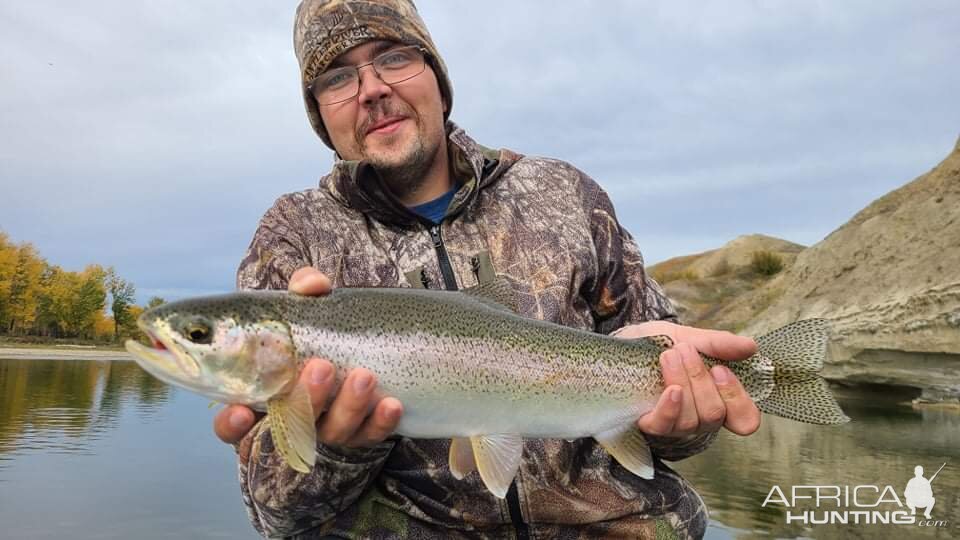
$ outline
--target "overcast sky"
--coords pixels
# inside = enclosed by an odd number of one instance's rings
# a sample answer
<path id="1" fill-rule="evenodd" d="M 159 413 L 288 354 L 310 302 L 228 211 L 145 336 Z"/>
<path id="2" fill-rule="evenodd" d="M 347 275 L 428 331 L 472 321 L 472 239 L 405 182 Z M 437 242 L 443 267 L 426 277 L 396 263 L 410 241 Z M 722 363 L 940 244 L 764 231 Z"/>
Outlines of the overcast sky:
<path id="1" fill-rule="evenodd" d="M 637 239 L 649 263 L 717 247 L 741 234 L 764 233 L 808 245 L 818 242 L 869 202 L 934 167 L 952 148 L 960 132 L 960 5 L 955 0 L 886 2 L 866 1 L 743 2 L 485 1 L 418 0 L 420 10 L 449 69 L 454 88 L 453 119 L 483 144 L 568 160 L 588 173 L 610 192 L 621 220 Z M 237 265 L 263 212 L 283 193 L 313 187 L 332 164 L 332 154 L 311 131 L 302 104 L 291 35 L 295 2 L 250 0 L 188 2 L 11 0 L 0 3 L 0 225 L 15 241 L 31 241 L 50 262 L 75 271 L 92 262 L 111 265 L 137 285 L 140 300 L 232 290 Z"/>

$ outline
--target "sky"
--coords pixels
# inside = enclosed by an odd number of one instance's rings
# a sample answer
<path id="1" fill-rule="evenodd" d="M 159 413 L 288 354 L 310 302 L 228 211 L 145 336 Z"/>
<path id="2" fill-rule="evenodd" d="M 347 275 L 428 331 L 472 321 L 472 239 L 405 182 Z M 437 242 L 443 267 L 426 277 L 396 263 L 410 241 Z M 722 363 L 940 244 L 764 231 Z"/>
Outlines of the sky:
<path id="1" fill-rule="evenodd" d="M 954 1 L 669 1 L 485 1 L 417 0 L 418 7 L 448 67 L 454 89 L 453 120 L 484 145 L 568 160 L 599 182 L 611 195 L 621 222 L 637 240 L 648 263 L 715 248 L 743 234 L 763 233 L 806 245 L 815 244 L 873 200 L 930 170 L 950 152 L 960 135 L 960 38 L 960 6 Z M 32 242 L 49 262 L 76 271 L 91 263 L 110 265 L 136 285 L 141 303 L 155 294 L 167 299 L 233 290 L 235 270 L 261 216 L 279 195 L 313 187 L 332 165 L 333 155 L 311 131 L 300 97 L 298 67 L 292 49 L 292 23 L 296 2 L 247 0 L 189 2 L 16 0 L 0 3 L 0 229 L 17 242 Z"/>

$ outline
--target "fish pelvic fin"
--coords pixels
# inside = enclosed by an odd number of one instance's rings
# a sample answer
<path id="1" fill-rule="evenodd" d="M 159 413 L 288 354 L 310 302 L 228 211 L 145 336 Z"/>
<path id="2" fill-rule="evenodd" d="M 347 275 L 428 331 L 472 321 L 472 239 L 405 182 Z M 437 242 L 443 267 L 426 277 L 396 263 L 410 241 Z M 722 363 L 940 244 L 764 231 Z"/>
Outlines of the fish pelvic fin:
<path id="1" fill-rule="evenodd" d="M 477 465 L 475 461 L 471 442 L 469 438 L 458 437 L 451 440 L 449 459 L 449 464 L 452 474 L 457 480 L 461 480 L 469 474 L 477 469 Z"/>
<path id="2" fill-rule="evenodd" d="M 303 473 L 309 473 L 316 461 L 316 430 L 310 397 L 303 385 L 297 383 L 293 390 L 285 396 L 267 402 L 271 433 L 275 447 L 285 462 L 296 471 Z"/>
<path id="3" fill-rule="evenodd" d="M 625 468 L 637 476 L 648 480 L 654 478 L 654 466 L 650 449 L 642 433 L 635 427 L 631 425 L 626 428 L 619 427 L 594 435 L 594 439 Z"/>
<path id="4" fill-rule="evenodd" d="M 771 359 L 773 366 L 773 389 L 765 396 L 755 402 L 761 411 L 797 421 L 823 425 L 840 424 L 849 421 L 830 391 L 826 382 L 819 374 L 823 367 L 829 336 L 828 321 L 821 319 L 808 319 L 792 323 L 756 339 L 758 346 L 758 355 Z"/>
<path id="5" fill-rule="evenodd" d="M 519 467 L 522 457 L 523 441 L 521 436 L 513 434 L 474 436 L 470 438 L 474 459 L 482 480 L 490 492 L 500 499 L 504 499 Z"/>

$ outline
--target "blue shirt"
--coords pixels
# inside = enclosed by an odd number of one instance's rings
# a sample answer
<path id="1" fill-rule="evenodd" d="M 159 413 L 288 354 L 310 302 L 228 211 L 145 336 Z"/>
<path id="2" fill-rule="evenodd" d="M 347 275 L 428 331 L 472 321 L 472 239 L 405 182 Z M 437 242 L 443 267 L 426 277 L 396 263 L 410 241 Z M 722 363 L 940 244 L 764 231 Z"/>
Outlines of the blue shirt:
<path id="1" fill-rule="evenodd" d="M 435 225 L 441 223 L 445 215 L 451 201 L 459 186 L 454 186 L 445 194 L 431 201 L 410 207 L 409 209 L 420 216 L 432 221 Z"/>

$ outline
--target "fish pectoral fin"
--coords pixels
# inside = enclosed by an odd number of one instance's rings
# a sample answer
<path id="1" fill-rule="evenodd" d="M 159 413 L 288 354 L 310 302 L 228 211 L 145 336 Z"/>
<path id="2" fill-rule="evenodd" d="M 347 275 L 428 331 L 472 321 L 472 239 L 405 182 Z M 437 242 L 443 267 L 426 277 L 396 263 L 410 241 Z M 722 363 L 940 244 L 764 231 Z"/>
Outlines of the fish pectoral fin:
<path id="1" fill-rule="evenodd" d="M 452 439 L 450 448 L 449 459 L 449 464 L 452 474 L 456 479 L 460 480 L 478 468 L 474 456 L 472 445 L 469 438 L 456 437 Z"/>
<path id="2" fill-rule="evenodd" d="M 497 435 L 473 436 L 470 440 L 476 465 L 482 479 L 489 491 L 499 498 L 504 499 L 522 460 L 523 440 L 521 436 L 513 434 L 499 434 Z"/>
<path id="3" fill-rule="evenodd" d="M 271 432 L 274 445 L 289 466 L 300 473 L 309 473 L 316 461 L 316 429 L 309 394 L 303 385 L 297 384 L 291 392 L 282 398 L 272 400 L 267 403 Z"/>
<path id="4" fill-rule="evenodd" d="M 654 475 L 654 469 L 652 457 L 649 447 L 642 433 L 634 425 L 625 428 L 618 428 L 594 435 L 599 444 L 605 449 L 625 468 L 634 474 L 645 479 L 652 479 Z"/>

